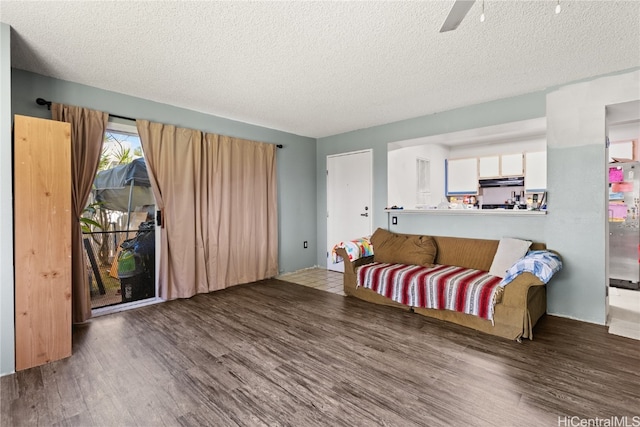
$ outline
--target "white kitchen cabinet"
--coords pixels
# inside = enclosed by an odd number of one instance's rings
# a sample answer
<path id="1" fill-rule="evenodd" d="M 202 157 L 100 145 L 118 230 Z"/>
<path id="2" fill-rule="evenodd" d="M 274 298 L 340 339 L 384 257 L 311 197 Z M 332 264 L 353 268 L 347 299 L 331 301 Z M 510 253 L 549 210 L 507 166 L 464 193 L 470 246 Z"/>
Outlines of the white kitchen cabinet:
<path id="1" fill-rule="evenodd" d="M 493 178 L 515 176 L 523 176 L 523 157 L 521 153 L 514 154 L 479 157 L 478 161 L 479 165 L 479 179 L 489 178 Z"/>
<path id="2" fill-rule="evenodd" d="M 479 178 L 494 178 L 500 176 L 500 156 L 488 156 L 486 157 L 480 157 L 478 160 L 479 174 Z"/>
<path id="3" fill-rule="evenodd" d="M 466 159 L 461 159 L 447 160 L 447 195 L 476 194 L 478 193 L 478 158 L 468 158 Z"/>
<path id="4" fill-rule="evenodd" d="M 516 154 L 501 155 L 501 176 L 523 176 L 523 156 L 521 152 Z"/>
<path id="5" fill-rule="evenodd" d="M 525 192 L 539 192 L 546 191 L 547 185 L 547 160 L 546 151 L 542 151 L 538 152 L 529 152 L 525 153 Z"/>

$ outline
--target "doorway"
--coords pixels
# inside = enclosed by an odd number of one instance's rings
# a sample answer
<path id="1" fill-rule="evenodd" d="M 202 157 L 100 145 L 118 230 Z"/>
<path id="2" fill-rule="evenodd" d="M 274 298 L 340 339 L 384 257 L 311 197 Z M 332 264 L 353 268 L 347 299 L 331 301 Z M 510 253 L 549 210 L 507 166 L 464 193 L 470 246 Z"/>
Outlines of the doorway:
<path id="1" fill-rule="evenodd" d="M 606 106 L 606 130 L 608 141 L 607 161 L 608 191 L 608 245 L 607 249 L 608 273 L 606 313 L 610 333 L 640 340 L 640 146 L 640 100 L 619 104 Z"/>
<path id="2" fill-rule="evenodd" d="M 109 122 L 107 128 L 99 165 L 88 204 L 83 215 L 83 240 L 92 310 L 94 315 L 120 310 L 133 303 L 137 306 L 143 301 L 156 300 L 156 256 L 155 202 L 139 137 L 135 126 Z"/>
<path id="3" fill-rule="evenodd" d="M 344 272 L 344 265 L 342 261 L 336 262 L 332 254 L 333 247 L 340 242 L 368 236 L 372 233 L 372 211 L 371 207 L 372 197 L 372 150 L 360 151 L 327 156 L 327 270 Z"/>

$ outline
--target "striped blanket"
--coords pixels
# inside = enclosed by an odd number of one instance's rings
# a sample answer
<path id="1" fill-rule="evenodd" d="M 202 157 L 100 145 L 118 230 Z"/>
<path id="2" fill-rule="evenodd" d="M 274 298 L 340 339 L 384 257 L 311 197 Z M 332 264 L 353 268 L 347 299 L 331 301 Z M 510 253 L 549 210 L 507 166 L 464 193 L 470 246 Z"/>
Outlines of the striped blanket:
<path id="1" fill-rule="evenodd" d="M 501 278 L 491 275 L 487 272 L 454 266 L 437 265 L 432 267 L 426 267 L 413 265 L 378 263 L 372 263 L 360 267 L 357 272 L 357 285 L 366 288 L 402 304 L 415 307 L 452 310 L 478 316 L 485 319 L 493 320 L 493 307 L 501 301 L 503 288 L 499 286 Z"/>

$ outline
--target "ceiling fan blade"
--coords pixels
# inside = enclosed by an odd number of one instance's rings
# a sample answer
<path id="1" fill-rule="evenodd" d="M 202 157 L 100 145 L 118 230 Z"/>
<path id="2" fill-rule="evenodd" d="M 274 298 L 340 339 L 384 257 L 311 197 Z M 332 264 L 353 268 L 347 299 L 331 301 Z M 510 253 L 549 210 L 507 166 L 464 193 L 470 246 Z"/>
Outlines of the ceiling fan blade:
<path id="1" fill-rule="evenodd" d="M 454 30 L 458 27 L 470 9 L 474 5 L 475 0 L 456 0 L 453 5 L 447 17 L 440 30 L 441 33 L 449 31 Z"/>

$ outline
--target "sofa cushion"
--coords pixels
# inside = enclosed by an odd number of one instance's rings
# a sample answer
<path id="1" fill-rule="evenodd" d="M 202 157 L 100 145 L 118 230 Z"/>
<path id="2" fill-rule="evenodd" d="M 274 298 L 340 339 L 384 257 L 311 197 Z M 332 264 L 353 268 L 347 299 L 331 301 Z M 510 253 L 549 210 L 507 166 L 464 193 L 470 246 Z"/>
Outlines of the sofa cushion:
<path id="1" fill-rule="evenodd" d="M 370 239 L 373 246 L 375 262 L 395 264 L 407 264 L 425 266 L 429 266 L 433 265 L 437 252 L 437 247 L 433 237 L 427 236 L 400 234 L 396 234 L 384 229 L 378 228 Z"/>
<path id="2" fill-rule="evenodd" d="M 504 278 L 507 270 L 517 261 L 524 256 L 525 256 L 532 242 L 518 239 L 508 238 L 502 238 L 500 241 L 489 272 L 492 275 L 499 277 Z"/>
<path id="3" fill-rule="evenodd" d="M 488 272 L 493 261 L 499 242 L 498 240 L 492 240 L 468 238 L 437 236 L 433 236 L 437 246 L 437 256 L 434 262 L 439 265 L 451 265 L 484 271 Z"/>

